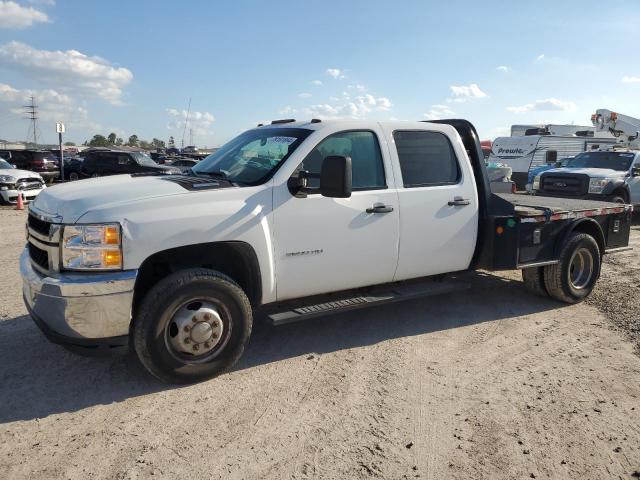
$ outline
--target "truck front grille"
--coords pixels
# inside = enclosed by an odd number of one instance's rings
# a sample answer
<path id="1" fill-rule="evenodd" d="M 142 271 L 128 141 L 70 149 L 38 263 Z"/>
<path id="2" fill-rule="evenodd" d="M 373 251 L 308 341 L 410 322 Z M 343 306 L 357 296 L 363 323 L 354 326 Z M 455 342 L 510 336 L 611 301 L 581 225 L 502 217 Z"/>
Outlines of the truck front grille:
<path id="1" fill-rule="evenodd" d="M 42 235 L 48 236 L 50 232 L 51 223 L 41 220 L 29 213 L 28 220 L 28 226 L 38 233 Z"/>
<path id="2" fill-rule="evenodd" d="M 543 174 L 541 177 L 540 188 L 541 192 L 559 195 L 576 196 L 584 195 L 588 193 L 589 180 L 588 176 L 575 174 Z"/>
<path id="3" fill-rule="evenodd" d="M 39 248 L 30 242 L 29 241 L 28 248 L 30 257 L 33 262 L 40 267 L 45 270 L 49 270 L 49 261 L 48 254 L 46 251 Z"/>
<path id="4" fill-rule="evenodd" d="M 19 179 L 16 183 L 18 189 L 23 191 L 27 190 L 42 189 L 43 183 L 39 179 L 29 178 L 22 178 L 24 179 Z"/>

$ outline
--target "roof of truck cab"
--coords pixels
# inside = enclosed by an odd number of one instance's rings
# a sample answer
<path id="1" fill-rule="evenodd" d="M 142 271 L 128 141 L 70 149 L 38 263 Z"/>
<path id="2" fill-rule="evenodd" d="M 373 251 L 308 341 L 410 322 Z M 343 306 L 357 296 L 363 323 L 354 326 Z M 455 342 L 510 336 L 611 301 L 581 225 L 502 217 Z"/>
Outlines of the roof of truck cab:
<path id="1" fill-rule="evenodd" d="M 256 128 L 262 129 L 283 128 L 303 128 L 316 131 L 330 127 L 343 125 L 348 128 L 352 128 L 355 126 L 366 128 L 372 125 L 390 126 L 394 128 L 402 127 L 402 126 L 415 128 L 419 126 L 423 127 L 430 125 L 440 129 L 447 124 L 434 123 L 419 121 L 384 121 L 353 119 L 332 119 L 328 120 L 313 121 L 309 120 L 295 121 L 283 123 L 268 124 L 260 125 Z"/>

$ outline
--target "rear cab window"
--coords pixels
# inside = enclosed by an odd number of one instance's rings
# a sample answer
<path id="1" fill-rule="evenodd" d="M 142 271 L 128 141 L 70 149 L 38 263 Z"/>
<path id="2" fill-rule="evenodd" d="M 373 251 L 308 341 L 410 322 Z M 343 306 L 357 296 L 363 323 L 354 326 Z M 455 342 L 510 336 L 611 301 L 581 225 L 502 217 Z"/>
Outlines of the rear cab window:
<path id="1" fill-rule="evenodd" d="M 449 138 L 443 133 L 433 131 L 413 130 L 395 130 L 393 135 L 401 170 L 403 184 L 405 188 L 410 188 L 430 186 L 453 185 L 459 183 L 461 179 L 461 171 L 458 159 Z"/>

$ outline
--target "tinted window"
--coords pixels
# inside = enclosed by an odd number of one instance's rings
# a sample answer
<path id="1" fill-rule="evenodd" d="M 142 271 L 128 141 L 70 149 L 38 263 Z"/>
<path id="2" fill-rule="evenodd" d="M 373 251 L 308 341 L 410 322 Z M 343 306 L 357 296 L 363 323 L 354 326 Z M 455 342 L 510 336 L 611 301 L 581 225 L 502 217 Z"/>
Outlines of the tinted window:
<path id="1" fill-rule="evenodd" d="M 460 180 L 460 169 L 452 146 L 448 138 L 443 134 L 437 132 L 419 131 L 395 131 L 394 137 L 400 164 L 404 186 L 409 187 L 454 184 Z"/>
<path id="2" fill-rule="evenodd" d="M 118 160 L 118 164 L 121 165 L 127 166 L 128 165 L 132 165 L 133 163 L 132 159 L 127 155 L 125 154 L 119 154 L 117 157 Z"/>
<path id="3" fill-rule="evenodd" d="M 300 168 L 314 174 L 320 174 L 322 163 L 325 157 L 334 155 L 351 157 L 352 163 L 352 172 L 353 190 L 362 190 L 386 187 L 383 162 L 377 138 L 373 132 L 367 131 L 351 131 L 331 135 L 318 144 L 309 154 L 302 163 Z M 308 188 L 319 188 L 319 178 L 308 178 Z"/>

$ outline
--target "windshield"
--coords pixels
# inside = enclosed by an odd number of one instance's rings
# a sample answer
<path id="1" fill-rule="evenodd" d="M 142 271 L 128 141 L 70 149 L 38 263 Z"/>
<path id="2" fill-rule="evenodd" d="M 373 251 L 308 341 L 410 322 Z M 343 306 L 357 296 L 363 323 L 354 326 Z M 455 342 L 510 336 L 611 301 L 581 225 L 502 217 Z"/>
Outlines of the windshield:
<path id="1" fill-rule="evenodd" d="M 630 167 L 635 155 L 634 153 L 618 152 L 590 152 L 579 154 L 568 162 L 566 166 L 568 168 L 596 168 L 611 169 L 621 171 L 627 171 Z"/>
<path id="2" fill-rule="evenodd" d="M 229 181 L 252 185 L 257 185 L 264 182 L 274 174 L 277 169 L 310 134 L 311 130 L 296 128 L 265 128 L 247 131 L 227 143 L 218 150 L 201 161 L 192 170 L 197 174 L 211 174 L 222 173 Z"/>
<path id="3" fill-rule="evenodd" d="M 0 169 L 11 169 L 13 168 L 11 164 L 10 164 L 4 160 L 0 159 Z"/>
<path id="4" fill-rule="evenodd" d="M 131 156 L 135 159 L 138 164 L 144 166 L 157 166 L 156 162 L 151 158 L 148 154 L 140 152 L 130 152 Z"/>

